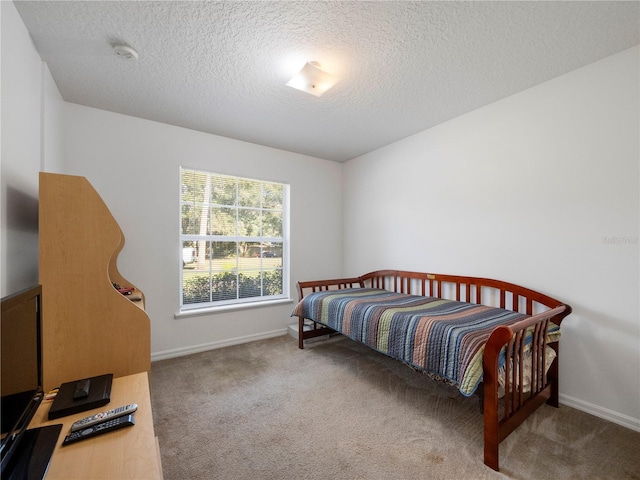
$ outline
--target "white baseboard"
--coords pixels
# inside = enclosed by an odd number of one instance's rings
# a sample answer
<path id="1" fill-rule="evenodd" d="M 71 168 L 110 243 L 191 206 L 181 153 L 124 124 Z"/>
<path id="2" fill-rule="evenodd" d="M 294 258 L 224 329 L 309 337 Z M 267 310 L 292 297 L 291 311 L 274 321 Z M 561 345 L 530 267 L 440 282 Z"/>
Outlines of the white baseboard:
<path id="1" fill-rule="evenodd" d="M 640 420 L 608 409 L 561 393 L 559 396 L 560 403 L 576 409 L 604 419 L 636 431 L 640 432 Z"/>
<path id="2" fill-rule="evenodd" d="M 173 358 L 225 347 L 281 336 L 287 335 L 287 328 L 255 334 L 219 341 L 202 344 L 157 352 L 151 354 L 151 362 Z"/>

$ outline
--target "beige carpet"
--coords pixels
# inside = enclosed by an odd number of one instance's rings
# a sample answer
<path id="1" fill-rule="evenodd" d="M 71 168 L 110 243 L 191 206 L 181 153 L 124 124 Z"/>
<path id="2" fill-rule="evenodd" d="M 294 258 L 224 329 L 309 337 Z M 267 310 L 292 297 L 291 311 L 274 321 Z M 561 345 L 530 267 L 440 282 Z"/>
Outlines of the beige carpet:
<path id="1" fill-rule="evenodd" d="M 320 342 L 299 351 L 296 340 L 286 336 L 153 363 L 151 371 L 152 406 L 166 480 L 209 479 L 311 480 L 404 479 L 640 479 L 640 434 L 562 405 L 559 410 L 545 405 L 500 445 L 501 473 L 497 473 L 485 466 L 482 459 L 482 420 L 477 397 L 465 398 L 453 388 L 432 380 L 391 359 L 342 337 Z"/>

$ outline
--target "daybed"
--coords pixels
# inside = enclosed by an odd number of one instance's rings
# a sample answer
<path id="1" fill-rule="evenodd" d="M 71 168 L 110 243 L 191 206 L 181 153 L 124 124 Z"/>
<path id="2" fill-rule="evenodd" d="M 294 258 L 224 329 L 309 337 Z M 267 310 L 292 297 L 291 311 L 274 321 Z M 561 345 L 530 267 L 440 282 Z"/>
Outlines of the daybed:
<path id="1" fill-rule="evenodd" d="M 558 344 L 560 323 L 571 311 L 571 307 L 548 296 L 520 286 L 492 279 L 391 270 L 382 270 L 351 278 L 298 282 L 299 302 L 291 316 L 298 316 L 299 348 L 303 349 L 305 340 L 337 331 L 436 378 L 454 384 L 465 396 L 479 393 L 484 414 L 484 463 L 495 470 L 499 470 L 499 443 L 544 402 L 558 408 Z"/>

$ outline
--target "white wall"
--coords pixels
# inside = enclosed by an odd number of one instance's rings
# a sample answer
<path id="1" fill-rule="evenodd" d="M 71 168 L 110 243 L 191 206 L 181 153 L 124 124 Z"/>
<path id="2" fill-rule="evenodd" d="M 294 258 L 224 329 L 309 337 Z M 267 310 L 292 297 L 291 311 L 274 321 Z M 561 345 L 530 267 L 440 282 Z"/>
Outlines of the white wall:
<path id="1" fill-rule="evenodd" d="M 284 333 L 288 324 L 294 323 L 290 316 L 293 304 L 175 319 L 174 314 L 179 306 L 179 271 L 182 265 L 179 245 L 179 165 L 224 173 L 289 183 L 291 203 L 291 297 L 296 299 L 295 281 L 341 275 L 342 203 L 341 164 L 301 155 L 67 103 L 66 173 L 85 176 L 99 193 L 120 225 L 126 239 L 125 247 L 119 256 L 118 268 L 125 277 L 144 291 L 152 324 L 152 358 L 156 359 L 269 335 Z"/>
<path id="2" fill-rule="evenodd" d="M 66 121 L 65 120 L 65 103 L 45 62 L 42 62 L 42 97 L 43 97 L 41 118 L 43 127 L 42 136 L 42 157 L 41 170 L 51 173 L 64 173 L 64 169 L 63 164 L 65 156 L 65 149 L 64 138 Z"/>
<path id="3" fill-rule="evenodd" d="M 344 174 L 344 275 L 354 275 L 381 268 L 392 268 L 499 278 L 538 290 L 573 305 L 574 313 L 565 320 L 561 345 L 561 401 L 640 430 L 639 190 L 639 50 L 638 46 L 346 163 Z"/>
<path id="4" fill-rule="evenodd" d="M 31 285 L 38 283 L 38 218 L 37 214 L 38 182 L 38 171 L 46 165 L 59 166 L 62 154 L 61 135 L 62 121 L 60 121 L 62 98 L 50 75 L 48 68 L 41 61 L 13 2 L 0 2 L 2 52 L 1 103 L 1 183 L 2 187 L 1 214 L 1 266 L 0 295 L 4 296 Z"/>

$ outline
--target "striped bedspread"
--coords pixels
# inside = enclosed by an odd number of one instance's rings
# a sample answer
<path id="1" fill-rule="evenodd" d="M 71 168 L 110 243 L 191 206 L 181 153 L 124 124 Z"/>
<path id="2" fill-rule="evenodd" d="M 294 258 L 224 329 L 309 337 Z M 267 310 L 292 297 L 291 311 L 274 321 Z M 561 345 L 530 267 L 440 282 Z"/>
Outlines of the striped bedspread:
<path id="1" fill-rule="evenodd" d="M 366 288 L 359 288 L 310 293 L 294 308 L 292 316 L 300 316 L 325 325 L 376 350 L 456 386 L 463 395 L 468 396 L 473 394 L 482 380 L 482 355 L 485 344 L 495 326 L 512 324 L 526 317 L 526 315 L 498 308 L 448 300 L 390 292 L 385 290 Z"/>

